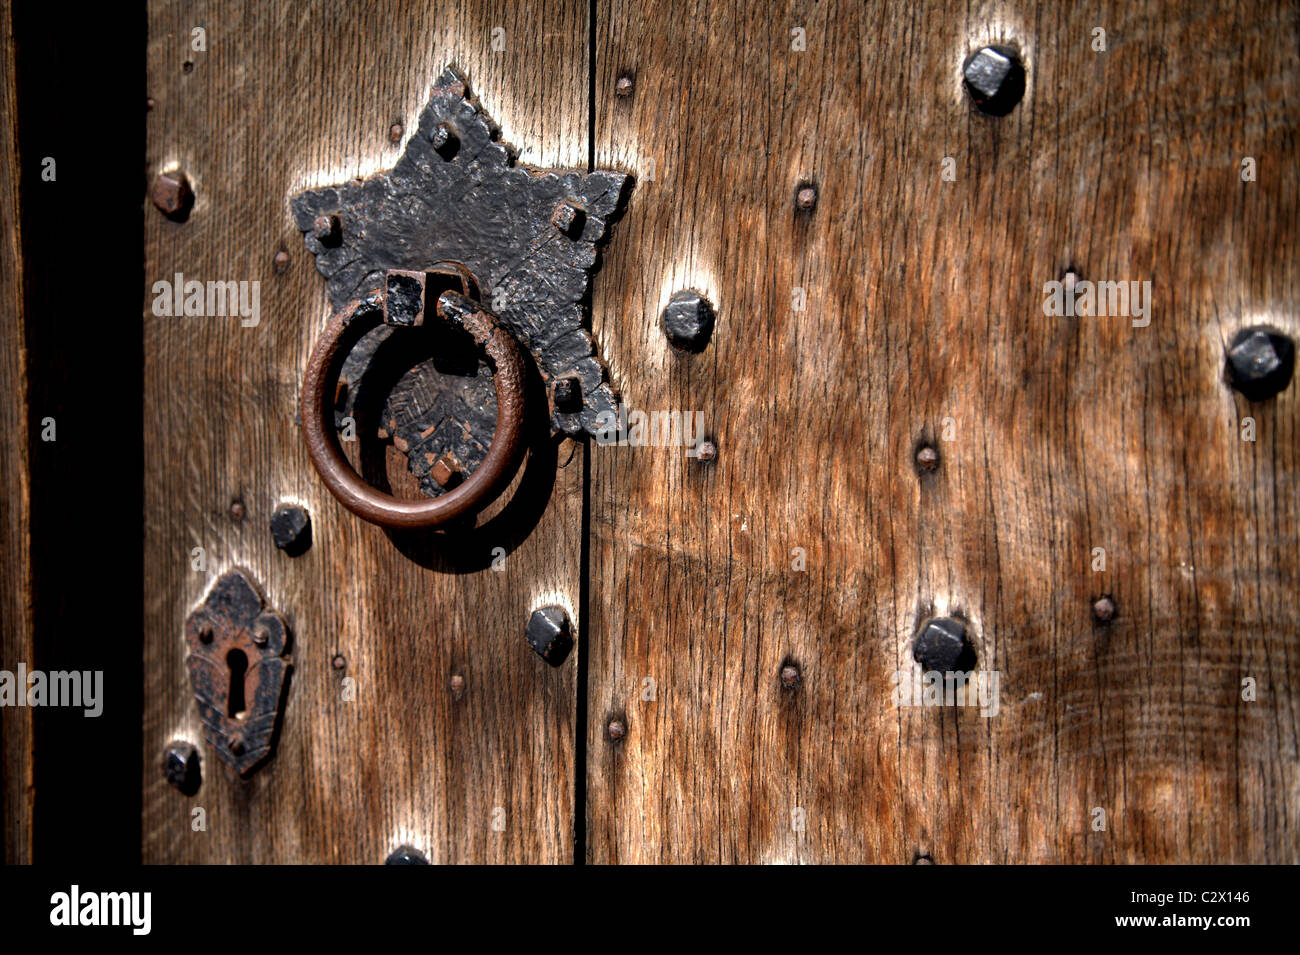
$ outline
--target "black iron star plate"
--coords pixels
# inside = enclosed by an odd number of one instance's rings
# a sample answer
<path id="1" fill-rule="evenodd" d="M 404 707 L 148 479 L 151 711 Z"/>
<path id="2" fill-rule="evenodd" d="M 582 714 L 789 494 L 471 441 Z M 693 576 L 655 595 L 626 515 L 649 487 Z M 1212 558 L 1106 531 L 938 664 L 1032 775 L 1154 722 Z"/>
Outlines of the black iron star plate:
<path id="1" fill-rule="evenodd" d="M 632 180 L 622 172 L 543 170 L 517 165 L 511 149 L 499 140 L 499 131 L 470 95 L 464 77 L 452 66 L 439 75 L 403 155 L 391 171 L 303 193 L 292 200 L 293 217 L 327 282 L 329 297 L 335 308 L 381 287 L 388 269 L 426 270 L 443 261 L 464 264 L 477 280 L 482 300 L 530 352 L 545 383 L 553 432 L 595 433 L 599 414 L 614 410 L 614 395 L 584 322 L 584 307 L 600 244 L 621 209 Z M 566 377 L 578 383 L 580 402 L 570 393 L 561 407 L 551 384 Z M 337 229 L 318 238 L 316 223 L 320 216 L 337 216 Z"/>

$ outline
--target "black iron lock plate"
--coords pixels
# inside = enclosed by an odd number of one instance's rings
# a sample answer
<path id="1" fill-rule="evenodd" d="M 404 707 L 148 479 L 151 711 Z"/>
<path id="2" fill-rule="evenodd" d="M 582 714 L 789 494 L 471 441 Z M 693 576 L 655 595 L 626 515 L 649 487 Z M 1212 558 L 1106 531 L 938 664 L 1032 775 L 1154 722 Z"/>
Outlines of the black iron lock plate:
<path id="1" fill-rule="evenodd" d="M 238 568 L 222 575 L 186 621 L 186 639 L 189 651 L 188 666 L 205 736 L 215 754 L 242 775 L 251 772 L 272 753 L 292 663 L 288 657 L 290 633 L 284 620 L 266 605 L 253 581 Z"/>

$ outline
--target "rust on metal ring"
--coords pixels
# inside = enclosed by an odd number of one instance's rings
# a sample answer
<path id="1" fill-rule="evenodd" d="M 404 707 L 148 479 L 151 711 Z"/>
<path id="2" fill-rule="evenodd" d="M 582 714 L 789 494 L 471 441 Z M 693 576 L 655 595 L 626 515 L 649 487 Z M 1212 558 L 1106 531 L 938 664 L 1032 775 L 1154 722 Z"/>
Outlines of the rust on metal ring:
<path id="1" fill-rule="evenodd" d="M 492 361 L 498 408 L 494 436 L 485 458 L 464 483 L 438 498 L 426 500 L 399 499 L 369 486 L 353 469 L 339 447 L 329 396 L 343 359 L 358 339 L 383 321 L 382 295 L 375 293 L 345 305 L 328 323 L 308 362 L 301 393 L 300 418 L 309 456 L 329 491 L 350 511 L 370 522 L 392 529 L 434 528 L 483 509 L 504 489 L 516 472 L 524 452 L 525 372 L 520 350 L 511 334 L 497 323 L 493 315 L 468 297 L 447 291 L 437 299 L 438 317 L 463 327 Z"/>

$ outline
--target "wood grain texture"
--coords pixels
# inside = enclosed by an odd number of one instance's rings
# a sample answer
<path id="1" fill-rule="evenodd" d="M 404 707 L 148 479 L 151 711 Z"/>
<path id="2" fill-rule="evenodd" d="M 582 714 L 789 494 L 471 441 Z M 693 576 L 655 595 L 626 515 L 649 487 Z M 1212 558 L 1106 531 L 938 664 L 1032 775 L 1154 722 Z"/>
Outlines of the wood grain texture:
<path id="1" fill-rule="evenodd" d="M 1243 4 L 775 3 L 759 15 L 730 4 L 599 1 L 595 163 L 633 170 L 640 179 L 594 295 L 594 333 L 631 408 L 704 410 L 721 452 L 711 466 L 664 448 L 592 448 L 587 853 L 590 862 L 909 862 L 920 852 L 942 862 L 1297 862 L 1300 508 L 1297 480 L 1300 386 L 1252 406 L 1223 384 L 1224 345 L 1238 327 L 1265 320 L 1297 336 L 1300 192 L 1295 175 L 1299 18 L 1294 4 Z M 1000 713 L 895 707 L 890 674 L 911 666 L 910 638 L 929 613 L 964 613 L 983 669 L 1001 673 Z M 1044 317 L 1042 286 L 1072 266 L 1088 280 L 1151 280 L 1152 319 Z M 973 113 L 960 85 L 964 56 L 989 40 L 1019 45 L 1029 72 L 1025 99 L 1003 120 Z M 695 357 L 671 350 L 657 326 L 669 294 L 691 285 L 712 297 L 719 317 L 710 348 Z M 1089 606 L 1100 593 L 1114 594 L 1120 615 L 1108 628 L 1094 625 Z M 918 478 L 912 455 L 922 439 L 938 443 L 939 470 Z M 799 182 L 815 181 L 820 197 L 810 215 L 793 206 Z M 777 675 L 788 658 L 803 670 L 798 690 L 784 690 Z M 617 714 L 628 726 L 624 740 L 611 744 L 605 726 Z M 1257 182 L 1239 178 L 1244 156 L 1258 161 Z M 614 95 L 621 74 L 636 78 L 632 97 Z M 1257 441 L 1239 437 L 1242 417 L 1256 419 Z M 792 28 L 806 29 L 807 51 L 792 52 Z M 1092 548 L 1106 548 L 1106 571 L 1091 571 Z M 1257 681 L 1258 700 L 1242 701 L 1242 678 Z M 1096 26 L 1108 33 L 1105 53 L 1090 47 Z M 943 157 L 955 158 L 956 181 L 941 179 Z M 792 310 L 795 287 L 807 290 L 806 311 Z M 794 548 L 806 550 L 807 570 L 792 570 Z M 1106 831 L 1093 831 L 1094 807 L 1106 810 Z"/>
<path id="2" fill-rule="evenodd" d="M 150 4 L 148 160 L 150 175 L 175 163 L 190 173 L 198 198 L 189 222 L 174 224 L 146 208 L 146 279 L 260 280 L 261 323 L 247 329 L 231 318 L 157 318 L 145 288 L 146 591 L 143 856 L 146 862 L 381 862 L 397 844 L 411 844 L 436 862 L 566 862 L 573 857 L 576 658 L 553 670 L 523 640 L 529 611 L 543 602 L 578 606 L 583 450 L 566 442 L 553 462 L 534 452 L 525 466 L 528 495 L 510 497 L 511 514 L 481 517 L 481 532 L 457 543 L 398 542 L 348 514 L 325 491 L 307 459 L 295 418 L 301 371 L 328 313 L 323 282 L 290 219 L 289 198 L 302 190 L 390 167 L 402 148 L 387 138 L 395 121 L 411 129 L 433 78 L 447 62 L 456 62 L 525 164 L 586 168 L 588 8 L 578 3 L 525 7 L 509 2 L 227 5 L 161 1 Z M 237 780 L 203 743 L 185 665 L 183 619 L 225 567 L 248 569 L 294 630 L 293 671 L 278 752 L 248 781 Z M 174 736 L 196 741 L 203 753 L 203 787 L 192 799 L 168 787 L 157 770 L 163 747 Z M 314 543 L 306 555 L 293 559 L 275 549 L 266 522 L 280 500 L 300 501 L 311 513 Z M 207 30 L 207 52 L 190 50 L 191 29 Z M 276 274 L 272 258 L 283 247 L 293 259 L 286 273 Z M 493 547 L 509 551 L 501 573 L 488 569 Z M 190 570 L 194 547 L 206 549 L 206 571 Z M 191 830 L 195 807 L 206 809 L 207 832 Z M 453 673 L 467 681 L 459 699 L 448 687 Z M 355 679 L 356 701 L 341 699 L 346 678 Z M 246 505 L 242 522 L 229 517 L 234 498 Z M 491 49 L 496 27 L 504 29 L 505 50 Z M 332 669 L 334 654 L 346 657 L 346 670 Z"/>
<path id="3" fill-rule="evenodd" d="M 21 165 L 18 147 L 15 63 L 10 2 L 0 3 L 0 148 L 5 172 L 0 178 L 0 233 L 4 244 L 0 254 L 0 388 L 7 398 L 0 404 L 0 430 L 9 440 L 0 462 L 0 565 L 5 570 L 0 576 L 0 669 L 14 672 L 19 662 L 34 666 L 31 602 L 30 508 L 24 290 L 19 194 Z M 3 810 L 2 840 L 6 865 L 32 862 L 32 819 L 34 802 L 32 709 L 6 707 L 0 710 L 0 806 Z"/>

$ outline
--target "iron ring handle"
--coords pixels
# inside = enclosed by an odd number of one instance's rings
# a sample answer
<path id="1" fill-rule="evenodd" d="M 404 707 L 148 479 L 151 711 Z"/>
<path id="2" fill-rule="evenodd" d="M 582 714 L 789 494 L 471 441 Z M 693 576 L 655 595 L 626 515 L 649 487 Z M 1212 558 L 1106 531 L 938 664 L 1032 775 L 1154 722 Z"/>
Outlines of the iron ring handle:
<path id="1" fill-rule="evenodd" d="M 525 367 L 517 342 L 492 314 L 468 297 L 447 290 L 437 299 L 437 316 L 464 328 L 495 365 L 494 382 L 498 407 L 494 436 L 485 459 L 460 486 L 436 498 L 421 501 L 400 499 L 369 486 L 351 466 L 340 449 L 333 420 L 332 383 L 336 380 L 344 357 L 360 337 L 383 322 L 383 304 L 378 293 L 351 302 L 334 314 L 311 354 L 304 378 L 300 401 L 301 425 L 309 456 L 329 491 L 351 512 L 372 523 L 391 529 L 434 528 L 482 510 L 496 498 L 516 473 L 524 451 Z"/>

